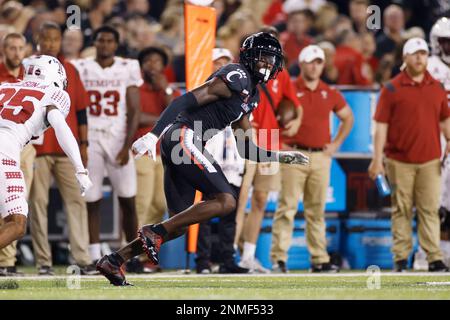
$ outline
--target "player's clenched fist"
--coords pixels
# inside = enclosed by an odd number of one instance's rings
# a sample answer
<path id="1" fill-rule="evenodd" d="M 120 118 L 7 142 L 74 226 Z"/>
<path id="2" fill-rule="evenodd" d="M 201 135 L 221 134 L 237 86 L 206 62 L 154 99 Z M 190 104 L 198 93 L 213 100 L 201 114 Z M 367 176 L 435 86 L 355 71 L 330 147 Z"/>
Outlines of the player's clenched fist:
<path id="1" fill-rule="evenodd" d="M 156 145 L 158 141 L 158 140 L 157 136 L 150 132 L 149 132 L 134 142 L 132 146 L 132 150 L 135 155 L 135 159 L 139 158 L 147 152 L 149 153 L 149 157 L 156 161 Z"/>
<path id="2" fill-rule="evenodd" d="M 280 151 L 278 154 L 278 159 L 280 163 L 292 164 L 296 164 L 307 165 L 309 162 L 309 157 L 298 151 Z"/>
<path id="3" fill-rule="evenodd" d="M 93 184 L 89 177 L 87 168 L 86 170 L 78 172 L 75 174 L 80 188 L 81 195 L 84 196 L 87 190 L 92 187 Z"/>

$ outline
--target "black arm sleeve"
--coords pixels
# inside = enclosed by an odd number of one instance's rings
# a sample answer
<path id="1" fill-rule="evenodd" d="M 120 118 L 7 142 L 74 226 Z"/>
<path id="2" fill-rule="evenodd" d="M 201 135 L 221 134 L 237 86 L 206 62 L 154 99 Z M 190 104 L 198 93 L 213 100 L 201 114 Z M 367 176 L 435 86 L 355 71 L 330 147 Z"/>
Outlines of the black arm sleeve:
<path id="1" fill-rule="evenodd" d="M 277 162 L 278 160 L 277 152 L 263 149 L 259 147 L 255 144 L 249 138 L 239 139 L 236 136 L 236 142 L 239 155 L 245 159 L 257 162 Z"/>
<path id="2" fill-rule="evenodd" d="M 88 125 L 87 114 L 86 110 L 79 110 L 81 111 L 77 111 L 76 113 L 78 124 L 79 125 Z"/>
<path id="3" fill-rule="evenodd" d="M 162 134 L 166 127 L 173 123 L 178 115 L 180 113 L 190 108 L 198 106 L 198 103 L 193 93 L 187 91 L 187 93 L 173 100 L 169 105 L 163 112 L 151 132 L 158 137 Z"/>

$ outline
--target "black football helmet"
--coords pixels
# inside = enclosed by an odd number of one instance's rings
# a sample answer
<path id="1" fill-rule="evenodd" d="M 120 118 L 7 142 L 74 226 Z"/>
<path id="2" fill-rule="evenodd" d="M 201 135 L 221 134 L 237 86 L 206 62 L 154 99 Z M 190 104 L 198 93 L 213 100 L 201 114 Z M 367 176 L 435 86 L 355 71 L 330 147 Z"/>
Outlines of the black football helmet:
<path id="1" fill-rule="evenodd" d="M 245 39 L 240 49 L 240 61 L 259 83 L 264 83 L 271 79 L 276 78 L 277 74 L 283 69 L 283 54 L 281 46 L 278 40 L 271 34 L 264 32 L 260 32 L 251 35 Z M 273 67 L 269 74 L 265 68 L 257 69 L 257 61 L 263 61 L 268 62 L 269 59 Z"/>

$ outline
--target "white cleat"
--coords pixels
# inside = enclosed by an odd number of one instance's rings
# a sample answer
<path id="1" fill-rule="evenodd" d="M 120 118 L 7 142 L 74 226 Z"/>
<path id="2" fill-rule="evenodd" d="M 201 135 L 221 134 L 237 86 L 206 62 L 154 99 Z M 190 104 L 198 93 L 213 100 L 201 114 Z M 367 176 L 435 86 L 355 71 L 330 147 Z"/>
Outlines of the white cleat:
<path id="1" fill-rule="evenodd" d="M 252 259 L 250 260 L 241 260 L 238 265 L 240 266 L 238 267 L 249 269 L 249 273 L 253 273 L 268 274 L 272 272 L 268 269 L 263 267 L 257 259 Z"/>

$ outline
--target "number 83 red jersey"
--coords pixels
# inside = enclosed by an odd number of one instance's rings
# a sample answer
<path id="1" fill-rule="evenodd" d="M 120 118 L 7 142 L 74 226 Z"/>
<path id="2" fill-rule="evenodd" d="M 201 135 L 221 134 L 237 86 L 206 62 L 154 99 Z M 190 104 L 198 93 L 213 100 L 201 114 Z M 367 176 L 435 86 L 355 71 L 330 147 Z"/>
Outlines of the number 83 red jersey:
<path id="1" fill-rule="evenodd" d="M 46 119 L 46 106 L 53 105 L 59 109 L 66 118 L 70 109 L 70 99 L 67 92 L 49 83 L 36 81 L 22 81 L 15 83 L 6 83 L 0 86 L 0 152 L 7 155 L 12 158 L 18 160 L 21 149 L 33 138 L 37 138 L 42 135 L 49 125 Z"/>

